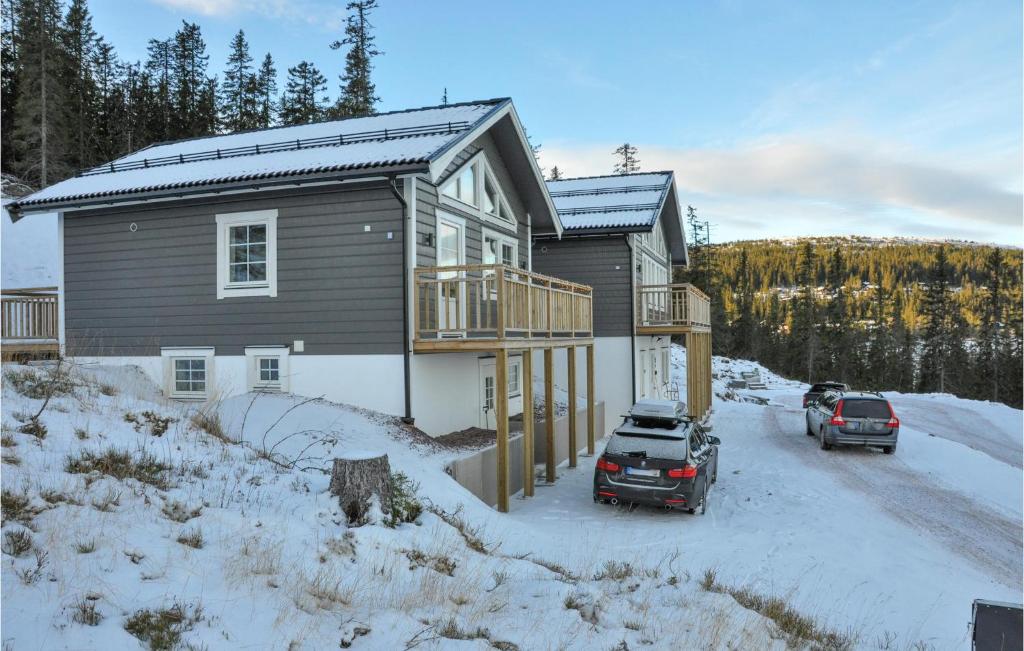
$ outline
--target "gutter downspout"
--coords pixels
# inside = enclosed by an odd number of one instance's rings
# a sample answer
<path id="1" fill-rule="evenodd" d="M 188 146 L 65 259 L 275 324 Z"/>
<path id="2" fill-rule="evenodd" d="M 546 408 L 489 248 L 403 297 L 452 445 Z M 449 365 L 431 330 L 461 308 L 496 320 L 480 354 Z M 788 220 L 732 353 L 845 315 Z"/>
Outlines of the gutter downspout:
<path id="1" fill-rule="evenodd" d="M 397 177 L 391 174 L 388 185 L 394 196 L 403 207 L 402 250 L 402 279 L 403 347 L 404 393 L 404 416 L 402 420 L 407 424 L 413 424 L 414 420 L 412 416 L 411 399 L 411 386 L 409 324 L 408 297 L 408 235 L 405 220 L 411 218 L 408 214 L 408 203 L 396 187 Z"/>
<path id="2" fill-rule="evenodd" d="M 636 288 L 635 281 L 636 277 L 635 262 L 635 251 L 630 242 L 630 234 L 627 234 L 623 236 L 627 247 L 630 251 L 630 266 L 629 270 L 630 286 L 630 312 L 631 318 L 630 333 L 631 353 L 632 403 L 636 404 L 636 341 L 635 337 L 636 319 Z"/>

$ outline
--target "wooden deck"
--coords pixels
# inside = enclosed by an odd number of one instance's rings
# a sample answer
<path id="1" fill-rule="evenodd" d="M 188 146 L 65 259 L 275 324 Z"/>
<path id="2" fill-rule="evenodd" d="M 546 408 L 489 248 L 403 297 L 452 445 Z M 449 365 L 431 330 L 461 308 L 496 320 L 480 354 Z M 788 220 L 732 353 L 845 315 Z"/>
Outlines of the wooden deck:
<path id="1" fill-rule="evenodd" d="M 419 267 L 414 270 L 414 352 L 437 352 L 514 350 L 592 344 L 592 289 L 587 286 L 503 265 L 460 265 L 444 267 Z"/>
<path id="2" fill-rule="evenodd" d="M 59 315 L 57 287 L 9 289 L 3 290 L 0 297 L 0 350 L 4 361 L 15 360 L 53 358 L 59 356 Z"/>
<path id="3" fill-rule="evenodd" d="M 684 334 L 688 332 L 710 332 L 710 298 L 690 283 L 660 285 L 642 285 L 638 288 L 637 307 L 637 334 L 658 335 Z"/>
<path id="4" fill-rule="evenodd" d="M 712 398 L 712 354 L 711 343 L 710 298 L 692 284 L 645 285 L 638 287 L 636 333 L 642 335 L 684 335 L 687 354 L 687 392 L 686 403 L 690 417 L 703 420 L 710 413 Z"/>

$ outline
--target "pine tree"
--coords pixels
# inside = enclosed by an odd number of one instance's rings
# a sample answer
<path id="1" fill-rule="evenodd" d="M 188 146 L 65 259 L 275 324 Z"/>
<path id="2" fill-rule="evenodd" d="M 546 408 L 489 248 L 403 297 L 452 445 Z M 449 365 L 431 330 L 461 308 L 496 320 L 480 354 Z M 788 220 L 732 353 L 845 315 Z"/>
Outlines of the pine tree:
<path id="1" fill-rule="evenodd" d="M 98 38 L 96 45 L 96 52 L 94 62 L 94 97 L 90 109 L 93 126 L 90 142 L 92 159 L 89 164 L 92 165 L 111 160 L 128 151 L 124 136 L 129 121 L 126 109 L 127 101 L 120 77 L 124 69 L 118 61 L 112 45 Z"/>
<path id="2" fill-rule="evenodd" d="M 277 108 L 275 99 L 278 91 L 276 80 L 277 72 L 271 54 L 267 52 L 256 77 L 257 123 L 257 128 L 267 128 L 275 123 L 277 116 Z"/>
<path id="3" fill-rule="evenodd" d="M 874 388 L 881 390 L 890 386 L 891 372 L 890 357 L 892 350 L 891 333 L 888 322 L 888 295 L 883 285 L 880 269 L 875 276 L 874 298 L 872 312 L 873 327 L 871 333 L 868 354 L 868 361 L 866 366 Z"/>
<path id="4" fill-rule="evenodd" d="M 837 245 L 829 258 L 826 276 L 825 291 L 829 299 L 821 326 L 822 338 L 820 355 L 821 365 L 830 371 L 826 373 L 829 379 L 845 382 L 849 381 L 847 365 L 849 349 L 846 333 L 848 329 L 846 291 L 844 284 L 847 274 L 846 261 L 841 248 Z"/>
<path id="5" fill-rule="evenodd" d="M 280 116 L 282 124 L 289 125 L 304 124 L 322 119 L 325 114 L 327 98 L 321 95 L 326 91 L 326 79 L 312 63 L 303 60 L 296 66 L 289 68 L 285 91 L 282 97 Z"/>
<path id="6" fill-rule="evenodd" d="M 95 84 L 93 69 L 98 51 L 97 35 L 92 26 L 92 19 L 84 0 L 72 0 L 65 17 L 63 33 L 63 47 L 66 54 L 67 68 L 64 72 L 63 86 L 66 92 L 67 103 L 68 146 L 67 159 L 74 169 L 79 170 L 98 162 L 93 151 Z"/>
<path id="7" fill-rule="evenodd" d="M 815 380 L 818 349 L 816 326 L 816 276 L 817 263 L 813 246 L 810 241 L 805 241 L 801 247 L 797 278 L 801 291 L 796 299 L 792 316 L 791 337 L 793 343 L 790 366 L 793 373 L 800 377 L 806 377 L 807 383 Z"/>
<path id="8" fill-rule="evenodd" d="M 257 128 L 259 121 L 256 77 L 252 71 L 252 58 L 249 53 L 249 48 L 243 30 L 239 30 L 232 40 L 223 82 L 221 86 L 221 100 L 220 105 L 221 123 L 230 132 Z"/>
<path id="9" fill-rule="evenodd" d="M 637 157 L 638 149 L 627 142 L 617 148 L 613 153 L 618 159 L 615 164 L 613 174 L 625 175 L 637 172 L 640 168 L 640 162 Z"/>
<path id="10" fill-rule="evenodd" d="M 148 56 L 145 68 L 152 90 L 151 94 L 150 109 L 147 113 L 144 127 L 145 141 L 152 142 L 170 140 L 173 136 L 172 116 L 174 112 L 173 86 L 174 80 L 175 45 L 173 39 L 151 39 L 147 46 Z"/>
<path id="11" fill-rule="evenodd" d="M 375 105 L 380 101 L 371 78 L 374 57 L 382 54 L 374 45 L 375 37 L 372 33 L 373 26 L 369 21 L 370 13 L 377 8 L 377 0 L 355 0 L 347 4 L 347 10 L 353 12 L 347 17 L 344 38 L 330 44 L 331 49 L 336 50 L 349 46 L 346 56 L 345 73 L 340 77 L 341 85 L 341 92 L 337 102 L 331 111 L 332 116 L 337 118 L 372 115 L 376 112 Z"/>
<path id="12" fill-rule="evenodd" d="M 67 148 L 65 89 L 62 83 L 62 72 L 67 69 L 67 60 L 62 44 L 62 29 L 59 3 L 55 0 L 22 0 L 16 10 L 16 46 L 20 67 L 12 137 L 15 154 L 13 169 L 24 182 L 42 187 L 64 178 L 71 172 L 65 157 Z"/>
<path id="13" fill-rule="evenodd" d="M 922 348 L 918 389 L 922 392 L 945 392 L 949 370 L 948 365 L 952 337 L 950 324 L 951 302 L 949 294 L 950 270 L 945 246 L 940 246 L 937 252 L 925 296 L 924 307 L 925 324 L 922 340 Z"/>
<path id="14" fill-rule="evenodd" d="M 172 134 L 176 139 L 206 135 L 213 132 L 217 122 L 216 103 L 216 84 L 214 80 L 211 97 L 211 81 L 206 75 L 208 60 L 199 25 L 183 21 L 183 25 L 174 35 L 173 64 L 173 95 L 174 113 L 172 117 Z"/>
<path id="15" fill-rule="evenodd" d="M 557 165 L 553 166 L 549 174 L 549 181 L 557 181 L 561 180 L 565 177 Z"/>
<path id="16" fill-rule="evenodd" d="M 737 292 L 737 317 L 733 325 L 734 334 L 732 355 L 746 359 L 756 358 L 757 351 L 753 310 L 753 299 L 750 279 L 749 258 L 747 250 L 745 246 L 741 252 L 735 287 Z"/>
<path id="17" fill-rule="evenodd" d="M 13 138 L 15 107 L 18 95 L 18 85 L 19 73 L 17 41 L 15 30 L 15 0 L 3 0 L 0 6 L 0 159 L 3 163 L 5 171 L 15 155 L 13 147 Z"/>

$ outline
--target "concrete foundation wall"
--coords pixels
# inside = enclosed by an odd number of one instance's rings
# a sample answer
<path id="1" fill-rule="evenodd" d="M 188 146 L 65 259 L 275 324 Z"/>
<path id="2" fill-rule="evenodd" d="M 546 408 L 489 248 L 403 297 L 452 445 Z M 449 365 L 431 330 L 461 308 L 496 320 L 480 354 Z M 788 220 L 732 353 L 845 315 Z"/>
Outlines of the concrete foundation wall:
<path id="1" fill-rule="evenodd" d="M 451 462 L 449 472 L 457 482 L 490 506 L 497 505 L 497 446 L 493 445 Z M 515 433 L 510 438 L 509 446 L 510 468 L 509 486 L 512 494 L 519 493 L 523 487 L 523 438 L 521 433 Z M 561 464 L 569 459 L 568 414 L 555 420 L 554 432 L 555 436 L 556 464 Z M 542 420 L 535 424 L 535 467 L 546 463 L 546 425 Z M 577 442 L 580 452 L 586 452 L 587 432 L 586 408 L 577 410 Z M 599 401 L 595 406 L 595 433 L 600 438 L 605 429 L 605 404 Z M 600 452 L 602 446 L 598 445 L 596 452 Z"/>

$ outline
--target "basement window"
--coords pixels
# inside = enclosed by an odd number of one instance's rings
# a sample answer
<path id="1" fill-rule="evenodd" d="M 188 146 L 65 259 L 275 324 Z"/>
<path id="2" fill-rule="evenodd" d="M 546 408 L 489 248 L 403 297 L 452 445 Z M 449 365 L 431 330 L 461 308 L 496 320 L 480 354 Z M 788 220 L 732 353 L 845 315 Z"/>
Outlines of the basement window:
<path id="1" fill-rule="evenodd" d="M 289 364 L 290 350 L 287 346 L 275 345 L 267 346 L 251 346 L 245 348 L 247 384 L 249 391 L 264 392 L 275 392 L 288 391 Z"/>
<path id="2" fill-rule="evenodd" d="M 217 299 L 240 296 L 277 296 L 277 241 L 276 232 L 277 210 L 265 210 L 216 215 L 217 229 L 217 268 L 218 282 Z"/>
<path id="3" fill-rule="evenodd" d="M 191 400 L 201 400 L 206 399 L 213 384 L 213 370 L 214 348 L 171 348 L 161 350 L 161 355 L 164 359 L 164 370 L 165 378 L 164 387 L 166 395 L 174 399 Z"/>

